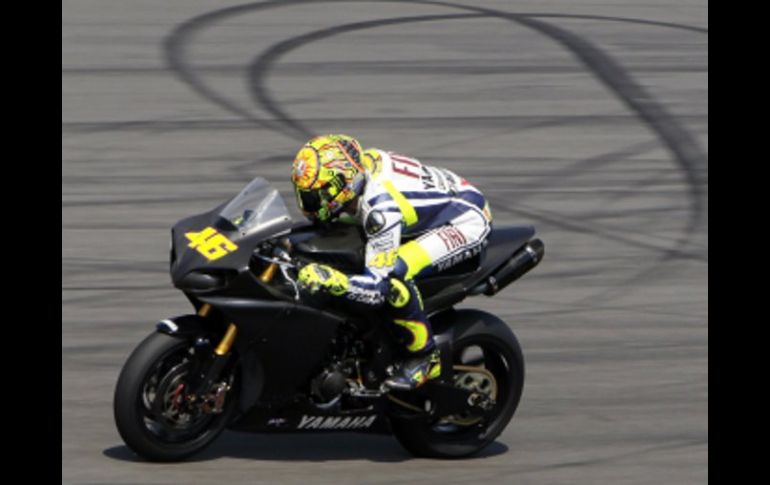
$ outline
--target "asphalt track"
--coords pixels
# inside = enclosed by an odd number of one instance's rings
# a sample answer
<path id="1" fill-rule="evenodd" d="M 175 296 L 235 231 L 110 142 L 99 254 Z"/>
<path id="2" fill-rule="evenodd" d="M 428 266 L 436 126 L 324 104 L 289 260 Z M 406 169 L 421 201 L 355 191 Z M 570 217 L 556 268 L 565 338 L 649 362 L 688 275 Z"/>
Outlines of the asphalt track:
<path id="1" fill-rule="evenodd" d="M 63 1 L 62 8 L 62 479 L 63 483 L 447 483 L 702 484 L 708 480 L 708 164 L 708 8 L 705 1 L 489 1 L 267 2 L 246 4 L 171 0 L 164 1 Z M 520 410 L 504 433 L 478 458 L 453 462 L 412 459 L 392 438 L 351 434 L 272 436 L 226 433 L 207 451 L 185 464 L 155 465 L 137 461 L 123 445 L 112 422 L 111 401 L 117 374 L 130 351 L 160 318 L 189 311 L 185 298 L 170 286 L 167 270 L 168 229 L 174 221 L 218 204 L 259 174 L 288 194 L 288 165 L 299 144 L 312 132 L 351 132 L 367 145 L 398 150 L 463 174 L 489 195 L 496 223 L 533 223 L 546 244 L 546 259 L 537 269 L 493 299 L 477 298 L 463 303 L 499 314 L 520 337 L 528 366 Z"/>

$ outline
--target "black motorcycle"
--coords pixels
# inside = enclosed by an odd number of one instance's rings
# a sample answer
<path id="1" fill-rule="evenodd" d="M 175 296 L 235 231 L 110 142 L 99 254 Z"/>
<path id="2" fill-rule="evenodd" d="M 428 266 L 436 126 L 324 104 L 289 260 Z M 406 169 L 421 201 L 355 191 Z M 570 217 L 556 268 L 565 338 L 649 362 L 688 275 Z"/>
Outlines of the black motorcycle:
<path id="1" fill-rule="evenodd" d="M 390 391 L 381 384 L 392 373 L 403 345 L 391 333 L 393 325 L 382 315 L 357 314 L 327 305 L 320 309 L 306 303 L 296 283 L 298 269 L 310 262 L 327 263 L 347 273 L 362 273 L 365 241 L 359 226 L 339 223 L 323 227 L 306 223 L 293 223 L 281 197 L 264 179 L 256 178 L 233 199 L 208 212 L 178 221 L 171 233 L 170 273 L 174 285 L 185 293 L 197 312 L 160 321 L 153 332 L 131 353 L 118 379 L 114 399 L 114 415 L 119 432 L 128 447 L 147 460 L 176 462 L 208 446 L 224 428 L 249 432 L 313 432 L 350 431 L 393 434 L 406 449 L 418 456 L 453 458 L 474 454 L 496 439 L 511 419 L 521 398 L 525 365 L 520 346 L 509 326 L 496 316 L 478 310 L 454 309 L 456 304 L 472 295 L 493 295 L 537 265 L 545 251 L 532 226 L 495 226 L 482 251 L 447 271 L 418 282 L 441 355 L 442 375 L 409 392 Z"/>

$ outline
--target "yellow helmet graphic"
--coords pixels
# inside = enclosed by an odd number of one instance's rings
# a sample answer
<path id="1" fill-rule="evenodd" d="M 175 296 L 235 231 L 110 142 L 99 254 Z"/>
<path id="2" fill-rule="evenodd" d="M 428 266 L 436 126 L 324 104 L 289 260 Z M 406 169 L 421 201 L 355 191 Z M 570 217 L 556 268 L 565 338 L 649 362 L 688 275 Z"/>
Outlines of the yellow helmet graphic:
<path id="1" fill-rule="evenodd" d="M 364 171 L 361 164 L 362 147 L 357 140 L 347 135 L 339 134 L 330 134 L 313 138 L 301 147 L 294 160 L 291 177 L 295 190 L 299 207 L 308 218 L 327 221 L 335 217 L 362 191 L 364 182 Z"/>

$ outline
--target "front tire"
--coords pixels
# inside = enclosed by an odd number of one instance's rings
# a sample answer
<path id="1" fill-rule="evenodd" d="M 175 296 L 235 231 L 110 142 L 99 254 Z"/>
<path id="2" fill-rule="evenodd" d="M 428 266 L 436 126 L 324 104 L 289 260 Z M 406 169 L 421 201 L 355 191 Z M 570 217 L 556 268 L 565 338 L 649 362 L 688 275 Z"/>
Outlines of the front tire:
<path id="1" fill-rule="evenodd" d="M 235 406 L 238 381 L 231 378 L 231 388 L 226 395 L 225 406 L 220 414 L 184 411 L 177 404 L 182 401 L 180 394 L 185 385 L 185 379 L 192 369 L 196 359 L 190 340 L 157 332 L 150 335 L 137 346 L 124 365 L 116 386 L 114 398 L 114 416 L 118 431 L 128 447 L 146 460 L 166 462 L 179 461 L 202 450 L 210 444 L 226 426 Z"/>
<path id="2" fill-rule="evenodd" d="M 522 394 L 524 379 L 524 361 L 520 345 L 516 337 L 507 325 L 497 317 L 483 312 L 471 310 L 462 310 L 457 312 L 450 331 L 454 332 L 452 361 L 456 374 L 474 367 L 483 370 L 475 373 L 475 378 L 481 375 L 494 376 L 487 380 L 493 382 L 496 402 L 489 416 L 483 420 L 460 416 L 433 417 L 425 419 L 405 418 L 397 414 L 391 415 L 391 423 L 395 437 L 409 451 L 416 456 L 438 458 L 461 458 L 475 454 L 493 442 L 505 428 L 514 415 Z M 457 386 L 463 379 L 456 379 Z"/>

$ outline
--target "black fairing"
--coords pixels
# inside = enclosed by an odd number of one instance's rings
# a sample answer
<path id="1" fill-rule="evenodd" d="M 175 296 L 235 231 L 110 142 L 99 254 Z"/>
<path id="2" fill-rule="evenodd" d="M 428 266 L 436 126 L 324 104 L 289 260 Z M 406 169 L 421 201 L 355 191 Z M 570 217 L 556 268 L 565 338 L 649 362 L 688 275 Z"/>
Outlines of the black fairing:
<path id="1" fill-rule="evenodd" d="M 266 293 L 257 285 L 254 277 L 249 271 L 249 265 L 254 249 L 259 243 L 276 234 L 289 229 L 294 225 L 290 219 L 262 228 L 243 236 L 218 215 L 224 204 L 208 212 L 180 220 L 172 229 L 172 245 L 170 271 L 173 284 L 182 291 L 198 294 L 212 294 L 225 293 L 229 296 L 241 295 L 262 296 Z M 189 241 L 185 234 L 202 231 L 205 227 L 213 227 L 222 234 L 237 243 L 237 249 L 214 261 L 209 261 L 196 251 L 188 246 Z"/>
<path id="2" fill-rule="evenodd" d="M 256 355 L 263 372 L 270 377 L 264 384 L 262 399 L 268 401 L 293 394 L 311 375 L 328 351 L 328 344 L 336 334 L 337 328 L 344 320 L 336 315 L 303 305 L 286 302 L 208 297 L 201 297 L 201 301 L 210 304 L 223 314 L 225 321 L 236 323 L 238 330 L 238 338 L 236 344 L 240 355 L 251 353 Z"/>

